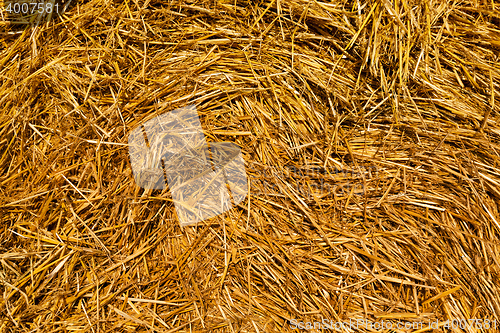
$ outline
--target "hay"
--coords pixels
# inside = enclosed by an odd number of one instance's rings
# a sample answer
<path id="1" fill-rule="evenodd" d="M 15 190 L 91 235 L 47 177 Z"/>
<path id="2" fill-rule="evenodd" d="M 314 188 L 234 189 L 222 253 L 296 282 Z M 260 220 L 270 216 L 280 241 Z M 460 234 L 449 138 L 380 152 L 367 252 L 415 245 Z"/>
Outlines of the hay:
<path id="1" fill-rule="evenodd" d="M 0 25 L 0 332 L 128 332 L 177 331 L 278 332 L 291 331 L 291 319 L 304 322 L 364 320 L 377 321 L 438 322 L 443 332 L 446 319 L 500 320 L 500 213 L 500 121 L 499 97 L 500 3 L 496 1 L 346 1 L 334 3 L 301 0 L 260 2 L 228 1 L 91 1 L 76 2 L 61 16 L 35 26 Z M 242 147 L 251 193 L 238 207 L 194 227 L 180 228 L 168 190 L 143 190 L 134 183 L 126 144 L 128 132 L 154 116 L 195 103 L 209 142 L 231 141 Z M 474 321 L 461 331 L 476 332 Z M 366 326 L 344 331 L 370 331 Z"/>

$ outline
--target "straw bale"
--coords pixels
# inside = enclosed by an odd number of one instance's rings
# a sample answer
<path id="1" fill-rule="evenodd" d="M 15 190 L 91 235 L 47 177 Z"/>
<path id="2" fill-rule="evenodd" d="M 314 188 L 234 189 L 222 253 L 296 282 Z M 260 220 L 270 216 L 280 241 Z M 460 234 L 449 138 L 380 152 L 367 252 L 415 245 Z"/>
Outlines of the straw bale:
<path id="1" fill-rule="evenodd" d="M 475 319 L 500 324 L 500 57 L 500 1 L 433 1 L 367 0 L 334 2 L 297 0 L 140 1 L 74 0 L 65 13 L 34 24 L 11 24 L 2 2 L 0 34 L 0 332 L 293 332 L 292 321 L 305 323 L 358 320 L 424 323 L 440 321 L 439 331 L 450 331 L 445 320 L 469 320 L 468 326 L 456 332 L 500 331 L 494 327 L 477 329 Z M 162 113 L 195 104 L 208 142 L 230 141 L 241 147 L 249 183 L 247 199 L 229 211 L 191 227 L 180 228 L 169 190 L 144 190 L 135 184 L 128 155 L 127 136 L 134 128 Z M 348 332 L 374 331 L 364 326 L 344 329 Z"/>

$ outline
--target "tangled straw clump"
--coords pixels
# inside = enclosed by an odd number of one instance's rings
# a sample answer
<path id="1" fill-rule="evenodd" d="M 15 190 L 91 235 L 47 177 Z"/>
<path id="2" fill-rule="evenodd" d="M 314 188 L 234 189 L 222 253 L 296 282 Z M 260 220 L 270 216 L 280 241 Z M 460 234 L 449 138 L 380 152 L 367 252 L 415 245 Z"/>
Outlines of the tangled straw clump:
<path id="1" fill-rule="evenodd" d="M 123 1 L 92 0 L 74 3 L 68 11 L 46 23 L 27 27 L 0 22 L 0 332 L 226 331 L 231 332 L 283 332 L 292 330 L 291 320 L 309 322 L 359 320 L 420 322 L 475 319 L 499 321 L 500 227 L 500 110 L 498 101 L 500 90 L 500 3 L 496 1 L 304 1 Z M 127 134 L 147 119 L 189 104 L 196 104 L 208 141 L 232 141 L 241 147 L 250 187 L 248 197 L 234 209 L 193 227 L 180 228 L 168 190 L 143 190 L 134 183 L 127 148 Z M 476 332 L 475 326 L 469 324 L 461 331 Z M 349 331 L 370 331 L 364 326 Z"/>

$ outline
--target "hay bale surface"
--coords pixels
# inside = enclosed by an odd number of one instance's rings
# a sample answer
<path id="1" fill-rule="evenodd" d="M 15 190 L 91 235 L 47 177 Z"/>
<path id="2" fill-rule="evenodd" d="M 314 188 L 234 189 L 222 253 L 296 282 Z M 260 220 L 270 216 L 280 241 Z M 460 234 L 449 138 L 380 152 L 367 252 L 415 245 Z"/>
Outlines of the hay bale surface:
<path id="1" fill-rule="evenodd" d="M 416 322 L 480 319 L 500 322 L 500 213 L 500 118 L 499 97 L 500 3 L 496 1 L 304 1 L 122 1 L 92 0 L 73 3 L 67 13 L 31 27 L 0 22 L 0 332 L 284 332 L 292 330 L 291 320 L 305 322 L 362 320 Z M 127 148 L 127 136 L 135 127 L 157 115 L 195 103 L 209 142 L 232 141 L 241 147 L 250 185 L 248 198 L 232 210 L 193 227 L 180 228 L 169 190 L 142 190 L 133 179 Z M 368 332 L 370 328 L 361 327 L 345 331 Z M 476 332 L 474 324 L 461 331 Z M 443 325 L 434 331 L 450 330 Z"/>

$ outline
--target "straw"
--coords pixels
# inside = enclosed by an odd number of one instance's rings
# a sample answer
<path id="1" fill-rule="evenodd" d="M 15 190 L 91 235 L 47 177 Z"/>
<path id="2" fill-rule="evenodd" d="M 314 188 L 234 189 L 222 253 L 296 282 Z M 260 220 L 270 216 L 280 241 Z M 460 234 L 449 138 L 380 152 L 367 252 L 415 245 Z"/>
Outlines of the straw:
<path id="1" fill-rule="evenodd" d="M 456 332 L 498 331 L 492 324 L 500 325 L 500 241 L 500 110 L 499 7 L 498 1 L 349 1 L 331 2 L 302 0 L 162 2 L 92 0 L 73 2 L 65 13 L 34 27 L 0 23 L 0 332 L 289 332 L 299 323 L 353 321 L 426 323 L 439 321 L 440 329 L 421 327 L 405 331 L 452 331 L 445 321 L 457 320 L 468 325 Z M 162 114 L 189 105 L 196 105 L 207 142 L 231 142 L 241 147 L 249 188 L 247 197 L 228 212 L 181 229 L 170 190 L 144 190 L 133 179 L 126 138 L 136 127 Z M 344 327 L 345 332 L 372 332 L 371 327 Z"/>

